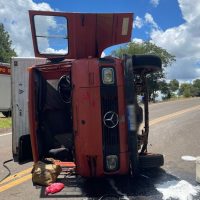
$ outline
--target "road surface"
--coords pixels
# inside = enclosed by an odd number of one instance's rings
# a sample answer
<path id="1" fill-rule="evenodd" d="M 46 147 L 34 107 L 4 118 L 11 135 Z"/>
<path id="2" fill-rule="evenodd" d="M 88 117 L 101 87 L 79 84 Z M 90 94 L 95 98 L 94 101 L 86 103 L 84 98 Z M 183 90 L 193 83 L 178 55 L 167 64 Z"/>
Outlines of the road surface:
<path id="1" fill-rule="evenodd" d="M 68 180 L 62 179 L 66 186 L 62 192 L 51 196 L 45 196 L 44 192 L 44 188 L 36 188 L 32 186 L 30 171 L 31 169 L 32 163 L 21 165 L 11 162 L 7 164 L 13 174 L 17 173 L 16 177 L 12 177 L 2 184 L 0 184 L 0 200 L 8 199 L 13 200 L 18 199 L 23 200 L 34 200 L 46 198 L 51 199 L 99 199 L 102 195 L 109 194 L 118 194 L 123 199 L 151 200 L 172 199 L 179 199 L 183 200 L 192 199 L 200 199 L 200 185 L 195 180 L 195 161 L 196 157 L 200 156 L 200 98 L 194 98 L 185 100 L 154 104 L 150 105 L 150 126 L 149 151 L 163 154 L 165 159 L 165 164 L 161 169 L 155 170 L 141 171 L 140 175 L 135 179 L 131 179 L 128 177 L 120 177 L 92 180 L 86 180 L 81 178 L 77 180 L 72 177 Z M 11 134 L 5 135 L 0 135 L 0 146 L 1 150 L 0 157 L 0 180 L 7 174 L 7 170 L 2 165 L 3 161 L 10 159 L 12 157 L 11 150 Z M 109 199 L 115 199 L 113 197 Z"/>

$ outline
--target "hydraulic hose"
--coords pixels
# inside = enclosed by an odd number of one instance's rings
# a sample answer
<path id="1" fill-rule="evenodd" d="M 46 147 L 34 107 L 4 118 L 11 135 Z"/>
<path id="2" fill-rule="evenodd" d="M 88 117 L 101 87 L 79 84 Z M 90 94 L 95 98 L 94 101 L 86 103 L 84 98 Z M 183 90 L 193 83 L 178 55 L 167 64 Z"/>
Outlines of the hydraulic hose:
<path id="1" fill-rule="evenodd" d="M 7 169 L 8 173 L 4 178 L 0 180 L 0 183 L 4 180 L 11 175 L 11 171 L 10 170 L 6 165 L 6 163 L 8 163 L 14 160 L 12 159 L 10 159 L 3 162 L 3 167 Z"/>

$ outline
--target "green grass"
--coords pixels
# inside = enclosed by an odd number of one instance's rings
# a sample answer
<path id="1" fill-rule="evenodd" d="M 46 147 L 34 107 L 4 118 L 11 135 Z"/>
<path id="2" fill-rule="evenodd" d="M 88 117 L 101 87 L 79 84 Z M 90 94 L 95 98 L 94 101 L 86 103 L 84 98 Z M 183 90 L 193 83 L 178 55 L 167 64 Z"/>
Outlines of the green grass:
<path id="1" fill-rule="evenodd" d="M 4 117 L 0 117 L 0 128 L 11 128 L 12 123 L 11 118 L 11 117 L 8 118 Z"/>

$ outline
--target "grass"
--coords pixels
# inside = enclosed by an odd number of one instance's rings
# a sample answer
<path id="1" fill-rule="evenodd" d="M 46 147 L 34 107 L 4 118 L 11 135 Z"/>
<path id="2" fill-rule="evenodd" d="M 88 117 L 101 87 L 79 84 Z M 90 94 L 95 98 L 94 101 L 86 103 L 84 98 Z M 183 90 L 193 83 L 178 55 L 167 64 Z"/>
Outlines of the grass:
<path id="1" fill-rule="evenodd" d="M 4 117 L 0 117 L 0 128 L 11 128 L 12 124 L 11 117 L 8 118 Z"/>

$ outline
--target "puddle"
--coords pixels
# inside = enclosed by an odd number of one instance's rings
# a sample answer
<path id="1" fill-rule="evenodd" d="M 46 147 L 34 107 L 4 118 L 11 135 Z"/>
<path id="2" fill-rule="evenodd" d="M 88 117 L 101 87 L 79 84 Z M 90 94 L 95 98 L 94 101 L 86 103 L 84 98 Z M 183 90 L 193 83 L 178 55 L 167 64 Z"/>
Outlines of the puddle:
<path id="1" fill-rule="evenodd" d="M 188 156 L 182 156 L 181 159 L 185 161 L 196 161 L 196 157 L 190 156 L 186 155 Z"/>
<path id="2" fill-rule="evenodd" d="M 194 186 L 187 182 L 188 181 L 182 180 L 180 181 L 170 181 L 163 183 L 165 184 L 156 185 L 156 189 L 163 194 L 163 200 L 168 200 L 174 198 L 172 199 L 183 200 L 192 200 L 194 196 L 196 196 L 200 191 L 200 186 Z"/>

